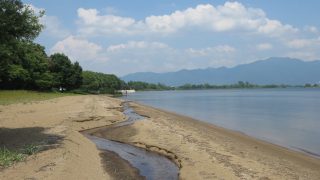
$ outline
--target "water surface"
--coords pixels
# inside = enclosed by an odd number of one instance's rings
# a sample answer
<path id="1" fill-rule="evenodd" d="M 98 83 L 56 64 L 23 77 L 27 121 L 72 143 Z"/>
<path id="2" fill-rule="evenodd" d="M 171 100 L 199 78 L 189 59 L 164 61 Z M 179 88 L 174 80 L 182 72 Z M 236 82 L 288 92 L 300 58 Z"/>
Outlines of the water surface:
<path id="1" fill-rule="evenodd" d="M 159 179 L 174 180 L 178 179 L 179 173 L 179 168 L 171 161 L 167 158 L 163 156 L 153 152 L 127 144 L 114 141 L 98 137 L 92 135 L 96 131 L 107 131 L 112 128 L 130 125 L 136 121 L 145 119 L 144 117 L 134 112 L 134 110 L 130 107 L 127 102 L 123 104 L 124 112 L 122 113 L 126 114 L 127 120 L 113 125 L 104 127 L 102 128 L 98 128 L 92 132 L 92 130 L 84 131 L 83 132 L 85 136 L 95 143 L 99 150 L 105 150 L 114 152 L 118 155 L 123 159 L 127 161 L 134 167 L 139 170 L 139 174 L 144 177 L 148 180 L 155 180 Z"/>
<path id="2" fill-rule="evenodd" d="M 177 91 L 155 91 L 137 92 L 133 94 L 129 94 L 125 99 L 132 100 L 148 105 L 185 115 L 223 127 L 243 132 L 251 136 L 284 146 L 298 150 L 305 150 L 313 153 L 320 154 L 320 89 L 304 89 L 260 89 L 216 90 L 199 90 Z"/>
<path id="3" fill-rule="evenodd" d="M 87 137 L 97 145 L 98 149 L 103 150 L 111 151 L 116 153 L 123 159 L 127 161 L 134 167 L 138 169 L 140 175 L 145 177 L 148 180 L 156 180 L 160 179 L 173 180 L 178 180 L 179 168 L 175 164 L 165 157 L 160 155 L 156 153 L 151 152 L 141 148 L 138 148 L 134 146 L 126 144 L 113 141 L 106 139 L 93 136 L 87 136 Z"/>

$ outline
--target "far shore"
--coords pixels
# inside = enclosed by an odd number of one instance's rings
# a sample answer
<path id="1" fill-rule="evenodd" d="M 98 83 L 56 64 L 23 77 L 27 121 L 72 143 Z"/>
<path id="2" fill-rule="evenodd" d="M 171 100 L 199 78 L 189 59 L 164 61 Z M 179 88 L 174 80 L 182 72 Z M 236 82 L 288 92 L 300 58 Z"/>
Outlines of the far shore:
<path id="1" fill-rule="evenodd" d="M 160 153 L 172 159 L 180 168 L 180 179 L 320 179 L 320 159 L 314 158 L 305 154 L 253 138 L 238 132 L 222 128 L 181 115 L 142 105 L 132 102 L 131 105 L 138 114 L 148 117 L 144 120 L 138 121 L 132 125 L 120 127 L 109 131 L 97 131 L 94 135 L 134 145 L 143 148 Z M 0 106 L 0 143 L 11 148 L 17 148 L 24 143 L 39 143 L 49 148 L 29 157 L 23 162 L 19 162 L 10 167 L 5 168 L 0 171 L 0 179 L 24 179 L 28 178 L 39 179 L 110 179 L 114 178 L 111 173 L 106 171 L 106 158 L 113 158 L 109 156 L 100 156 L 100 152 L 91 141 L 84 137 L 79 131 L 110 125 L 126 119 L 121 110 L 121 100 L 105 96 L 84 95 L 86 96 L 76 96 L 62 97 L 49 100 L 30 103 Z"/>

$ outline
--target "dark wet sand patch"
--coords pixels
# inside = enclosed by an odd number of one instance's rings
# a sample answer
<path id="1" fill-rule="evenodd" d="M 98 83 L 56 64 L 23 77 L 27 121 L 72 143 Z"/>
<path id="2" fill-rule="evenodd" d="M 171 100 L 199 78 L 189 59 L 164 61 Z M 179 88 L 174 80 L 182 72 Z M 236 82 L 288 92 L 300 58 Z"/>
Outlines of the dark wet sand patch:
<path id="1" fill-rule="evenodd" d="M 129 162 L 123 159 L 118 155 L 115 153 L 111 151 L 103 151 L 99 154 L 102 158 L 102 160 L 104 168 L 109 175 L 114 179 L 129 180 L 135 179 L 136 180 L 143 180 L 146 178 L 139 174 L 139 170 L 131 166 Z"/>

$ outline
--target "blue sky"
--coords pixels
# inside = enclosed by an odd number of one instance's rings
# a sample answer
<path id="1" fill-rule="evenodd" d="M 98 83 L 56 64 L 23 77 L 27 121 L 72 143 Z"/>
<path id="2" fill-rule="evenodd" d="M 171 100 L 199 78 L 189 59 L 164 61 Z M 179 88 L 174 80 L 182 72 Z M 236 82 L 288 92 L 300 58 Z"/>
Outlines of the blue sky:
<path id="1" fill-rule="evenodd" d="M 305 1 L 291 0 L 270 0 L 266 1 L 260 0 L 226 1 L 219 0 L 205 1 L 180 0 L 176 1 L 163 0 L 159 1 L 145 1 L 141 0 L 129 1 L 88 0 L 68 1 L 58 0 L 54 1 L 32 0 L 25 0 L 24 3 L 29 4 L 36 11 L 41 9 L 46 11 L 46 15 L 40 20 L 46 27 L 36 41 L 44 45 L 48 53 L 62 52 L 66 54 L 74 61 L 79 61 L 84 69 L 115 74 L 121 76 L 129 73 L 145 71 L 160 72 L 177 71 L 175 70 L 226 66 L 228 67 L 276 56 L 297 58 L 309 61 L 320 59 L 320 11 L 316 8 L 320 7 L 320 1 L 314 0 Z"/>

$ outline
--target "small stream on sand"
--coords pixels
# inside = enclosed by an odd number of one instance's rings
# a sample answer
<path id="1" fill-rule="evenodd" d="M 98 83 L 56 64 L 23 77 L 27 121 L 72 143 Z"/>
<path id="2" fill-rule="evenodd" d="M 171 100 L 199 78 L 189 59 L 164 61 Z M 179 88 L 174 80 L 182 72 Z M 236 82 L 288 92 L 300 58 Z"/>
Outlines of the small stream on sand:
<path id="1" fill-rule="evenodd" d="M 136 147 L 131 145 L 110 140 L 90 135 L 93 133 L 82 132 L 84 135 L 96 144 L 97 148 L 101 150 L 111 151 L 119 155 L 123 159 L 127 161 L 135 168 L 139 170 L 139 174 L 149 180 L 157 179 L 161 179 L 172 180 L 178 179 L 179 169 L 174 163 L 167 158 L 163 156 L 153 152 L 148 151 L 142 148 Z M 128 120 L 105 127 L 102 131 L 107 131 L 113 128 L 122 126 L 126 126 L 132 124 L 136 121 L 145 119 L 145 117 L 138 115 L 140 114 L 135 113 L 133 109 L 129 106 L 128 102 L 123 103 L 124 112 L 123 112 L 126 116 Z M 98 131 L 101 131 L 100 127 Z"/>

